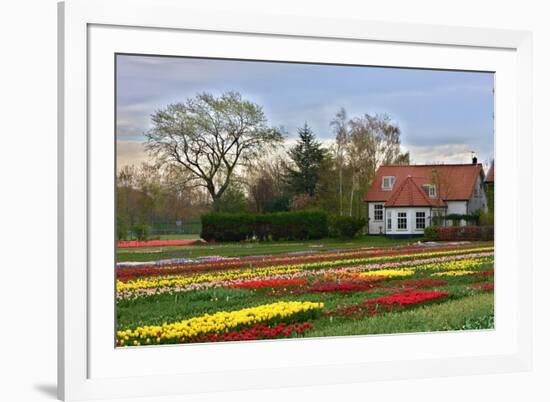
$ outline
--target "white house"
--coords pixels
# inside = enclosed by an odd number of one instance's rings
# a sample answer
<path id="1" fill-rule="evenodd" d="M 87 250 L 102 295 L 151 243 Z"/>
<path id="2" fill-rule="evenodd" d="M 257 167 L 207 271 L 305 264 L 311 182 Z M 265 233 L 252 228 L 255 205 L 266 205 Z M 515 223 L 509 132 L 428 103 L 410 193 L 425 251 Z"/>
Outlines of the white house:
<path id="1" fill-rule="evenodd" d="M 484 188 L 484 174 L 482 165 L 477 163 L 477 158 L 473 158 L 473 164 L 413 165 L 384 165 L 377 170 L 373 183 L 367 193 L 365 200 L 368 206 L 368 234 L 384 234 L 394 237 L 408 237 L 423 234 L 425 228 L 431 225 L 434 216 L 446 216 L 452 214 L 468 215 L 487 208 L 487 200 Z"/>

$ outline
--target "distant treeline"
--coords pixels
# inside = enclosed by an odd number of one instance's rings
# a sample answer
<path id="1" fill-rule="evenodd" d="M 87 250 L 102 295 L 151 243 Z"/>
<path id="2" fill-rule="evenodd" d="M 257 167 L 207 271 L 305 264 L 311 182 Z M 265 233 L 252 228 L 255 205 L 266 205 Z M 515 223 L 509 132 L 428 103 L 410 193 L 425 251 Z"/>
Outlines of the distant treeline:
<path id="1" fill-rule="evenodd" d="M 293 146 L 284 149 L 283 140 L 288 136 L 283 128 L 269 127 L 262 107 L 244 99 L 238 93 L 230 92 L 218 97 L 207 94 L 200 94 L 181 103 L 169 105 L 152 116 L 152 128 L 147 134 L 147 149 L 154 163 L 123 167 L 117 174 L 117 223 L 124 231 L 135 225 L 153 225 L 157 222 L 196 221 L 201 215 L 213 211 L 219 213 L 264 214 L 315 209 L 325 211 L 331 216 L 367 217 L 363 199 L 378 167 L 382 164 L 409 164 L 409 155 L 400 151 L 400 128 L 387 115 L 379 114 L 348 117 L 344 109 L 337 111 L 327 129 L 332 138 L 323 135 L 322 143 L 307 123 L 297 130 L 297 139 Z"/>

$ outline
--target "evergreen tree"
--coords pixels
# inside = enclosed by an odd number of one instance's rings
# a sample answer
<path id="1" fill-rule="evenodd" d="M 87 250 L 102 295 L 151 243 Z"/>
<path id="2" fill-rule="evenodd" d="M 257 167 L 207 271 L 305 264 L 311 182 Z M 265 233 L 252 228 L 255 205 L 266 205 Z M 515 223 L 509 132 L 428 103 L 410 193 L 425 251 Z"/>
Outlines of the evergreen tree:
<path id="1" fill-rule="evenodd" d="M 305 123 L 303 128 L 298 129 L 299 138 L 297 144 L 290 149 L 288 154 L 293 163 L 288 167 L 287 178 L 291 190 L 296 194 L 306 194 L 313 197 L 319 180 L 320 169 L 325 156 L 325 151 L 316 139 L 315 135 L 309 126 Z"/>

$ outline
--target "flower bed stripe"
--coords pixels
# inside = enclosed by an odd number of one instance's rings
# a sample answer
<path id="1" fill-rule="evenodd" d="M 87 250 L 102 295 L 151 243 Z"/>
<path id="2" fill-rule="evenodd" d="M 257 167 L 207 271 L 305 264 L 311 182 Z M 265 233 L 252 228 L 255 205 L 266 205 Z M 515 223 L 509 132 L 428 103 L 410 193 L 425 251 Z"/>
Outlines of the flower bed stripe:
<path id="1" fill-rule="evenodd" d="M 207 271 L 240 269 L 244 268 L 295 265 L 303 265 L 304 268 L 311 267 L 331 265 L 335 258 L 339 261 L 349 261 L 345 264 L 358 263 L 365 263 L 381 261 L 390 261 L 411 258 L 429 258 L 437 256 L 451 255 L 481 252 L 486 251 L 493 251 L 494 247 L 475 247 L 477 248 L 449 249 L 442 249 L 426 253 L 425 250 L 414 250 L 419 253 L 412 252 L 409 250 L 389 252 L 383 252 L 375 254 L 367 252 L 354 252 L 346 253 L 326 254 L 322 256 L 303 256 L 291 258 L 270 258 L 254 262 L 238 260 L 218 261 L 180 265 L 169 267 L 158 267 L 153 265 L 146 267 L 117 267 L 117 280 L 125 281 L 145 276 L 168 276 L 187 273 L 192 274 Z"/>
<path id="2" fill-rule="evenodd" d="M 301 270 L 297 267 L 293 269 L 281 270 L 279 268 L 224 272 L 217 275 L 204 274 L 199 276 L 182 276 L 170 278 L 155 278 L 126 282 L 117 281 L 117 299 L 123 299 L 164 293 L 181 292 L 225 286 L 231 286 L 232 284 L 261 279 L 267 280 L 272 279 L 288 279 L 306 277 L 318 275 L 338 274 L 368 271 L 379 269 L 389 269 L 403 267 L 409 267 L 413 268 L 421 263 L 443 263 L 450 260 L 470 258 L 489 258 L 493 256 L 493 252 L 481 252 L 483 253 L 436 257 L 423 260 L 419 264 L 418 260 L 379 263 L 353 266 L 339 266 L 314 270 Z"/>
<path id="3" fill-rule="evenodd" d="M 235 283 L 228 286 L 228 287 L 233 288 L 256 289 L 271 288 L 277 287 L 295 286 L 304 284 L 308 282 L 307 279 L 301 278 L 297 278 L 295 279 L 281 279 L 261 280 L 257 280 L 239 283 Z"/>
<path id="4" fill-rule="evenodd" d="M 292 324 L 280 323 L 275 326 L 268 326 L 264 324 L 256 324 L 250 328 L 245 328 L 241 330 L 218 334 L 219 333 L 198 336 L 198 337 L 189 339 L 189 343 L 210 342 L 236 341 L 271 339 L 286 338 L 294 336 L 302 336 L 307 330 L 311 330 L 313 326 L 310 322 L 304 323 L 294 323 Z"/>
<path id="5" fill-rule="evenodd" d="M 385 312 L 392 312 L 394 307 L 401 309 L 408 306 L 417 304 L 442 298 L 450 295 L 446 292 L 418 290 L 413 290 L 407 292 L 399 293 L 395 293 L 387 296 L 383 296 L 375 299 L 368 299 L 360 303 L 341 307 L 332 312 L 328 312 L 327 315 L 332 316 L 336 316 L 358 319 L 362 318 L 366 316 L 371 316 Z"/>
<path id="6" fill-rule="evenodd" d="M 142 326 L 132 329 L 117 331 L 117 346 L 130 345 L 138 346 L 144 344 L 181 343 L 187 339 L 210 333 L 222 333 L 243 326 L 290 317 L 303 313 L 309 318 L 324 307 L 323 303 L 291 301 L 289 302 L 278 302 L 229 312 L 221 311 L 211 315 L 207 314 L 178 322 L 155 325 Z"/>

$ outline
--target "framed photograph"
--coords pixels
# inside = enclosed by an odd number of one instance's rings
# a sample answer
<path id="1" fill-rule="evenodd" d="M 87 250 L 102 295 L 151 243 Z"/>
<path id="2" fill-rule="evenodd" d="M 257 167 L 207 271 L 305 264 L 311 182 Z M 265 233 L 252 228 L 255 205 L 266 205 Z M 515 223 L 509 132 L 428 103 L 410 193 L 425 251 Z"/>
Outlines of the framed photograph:
<path id="1" fill-rule="evenodd" d="M 179 1 L 71 0 L 59 4 L 59 397 L 65 400 L 148 396 L 529 370 L 531 366 L 531 175 L 531 36 L 529 32 L 267 15 L 215 14 L 187 9 Z"/>

